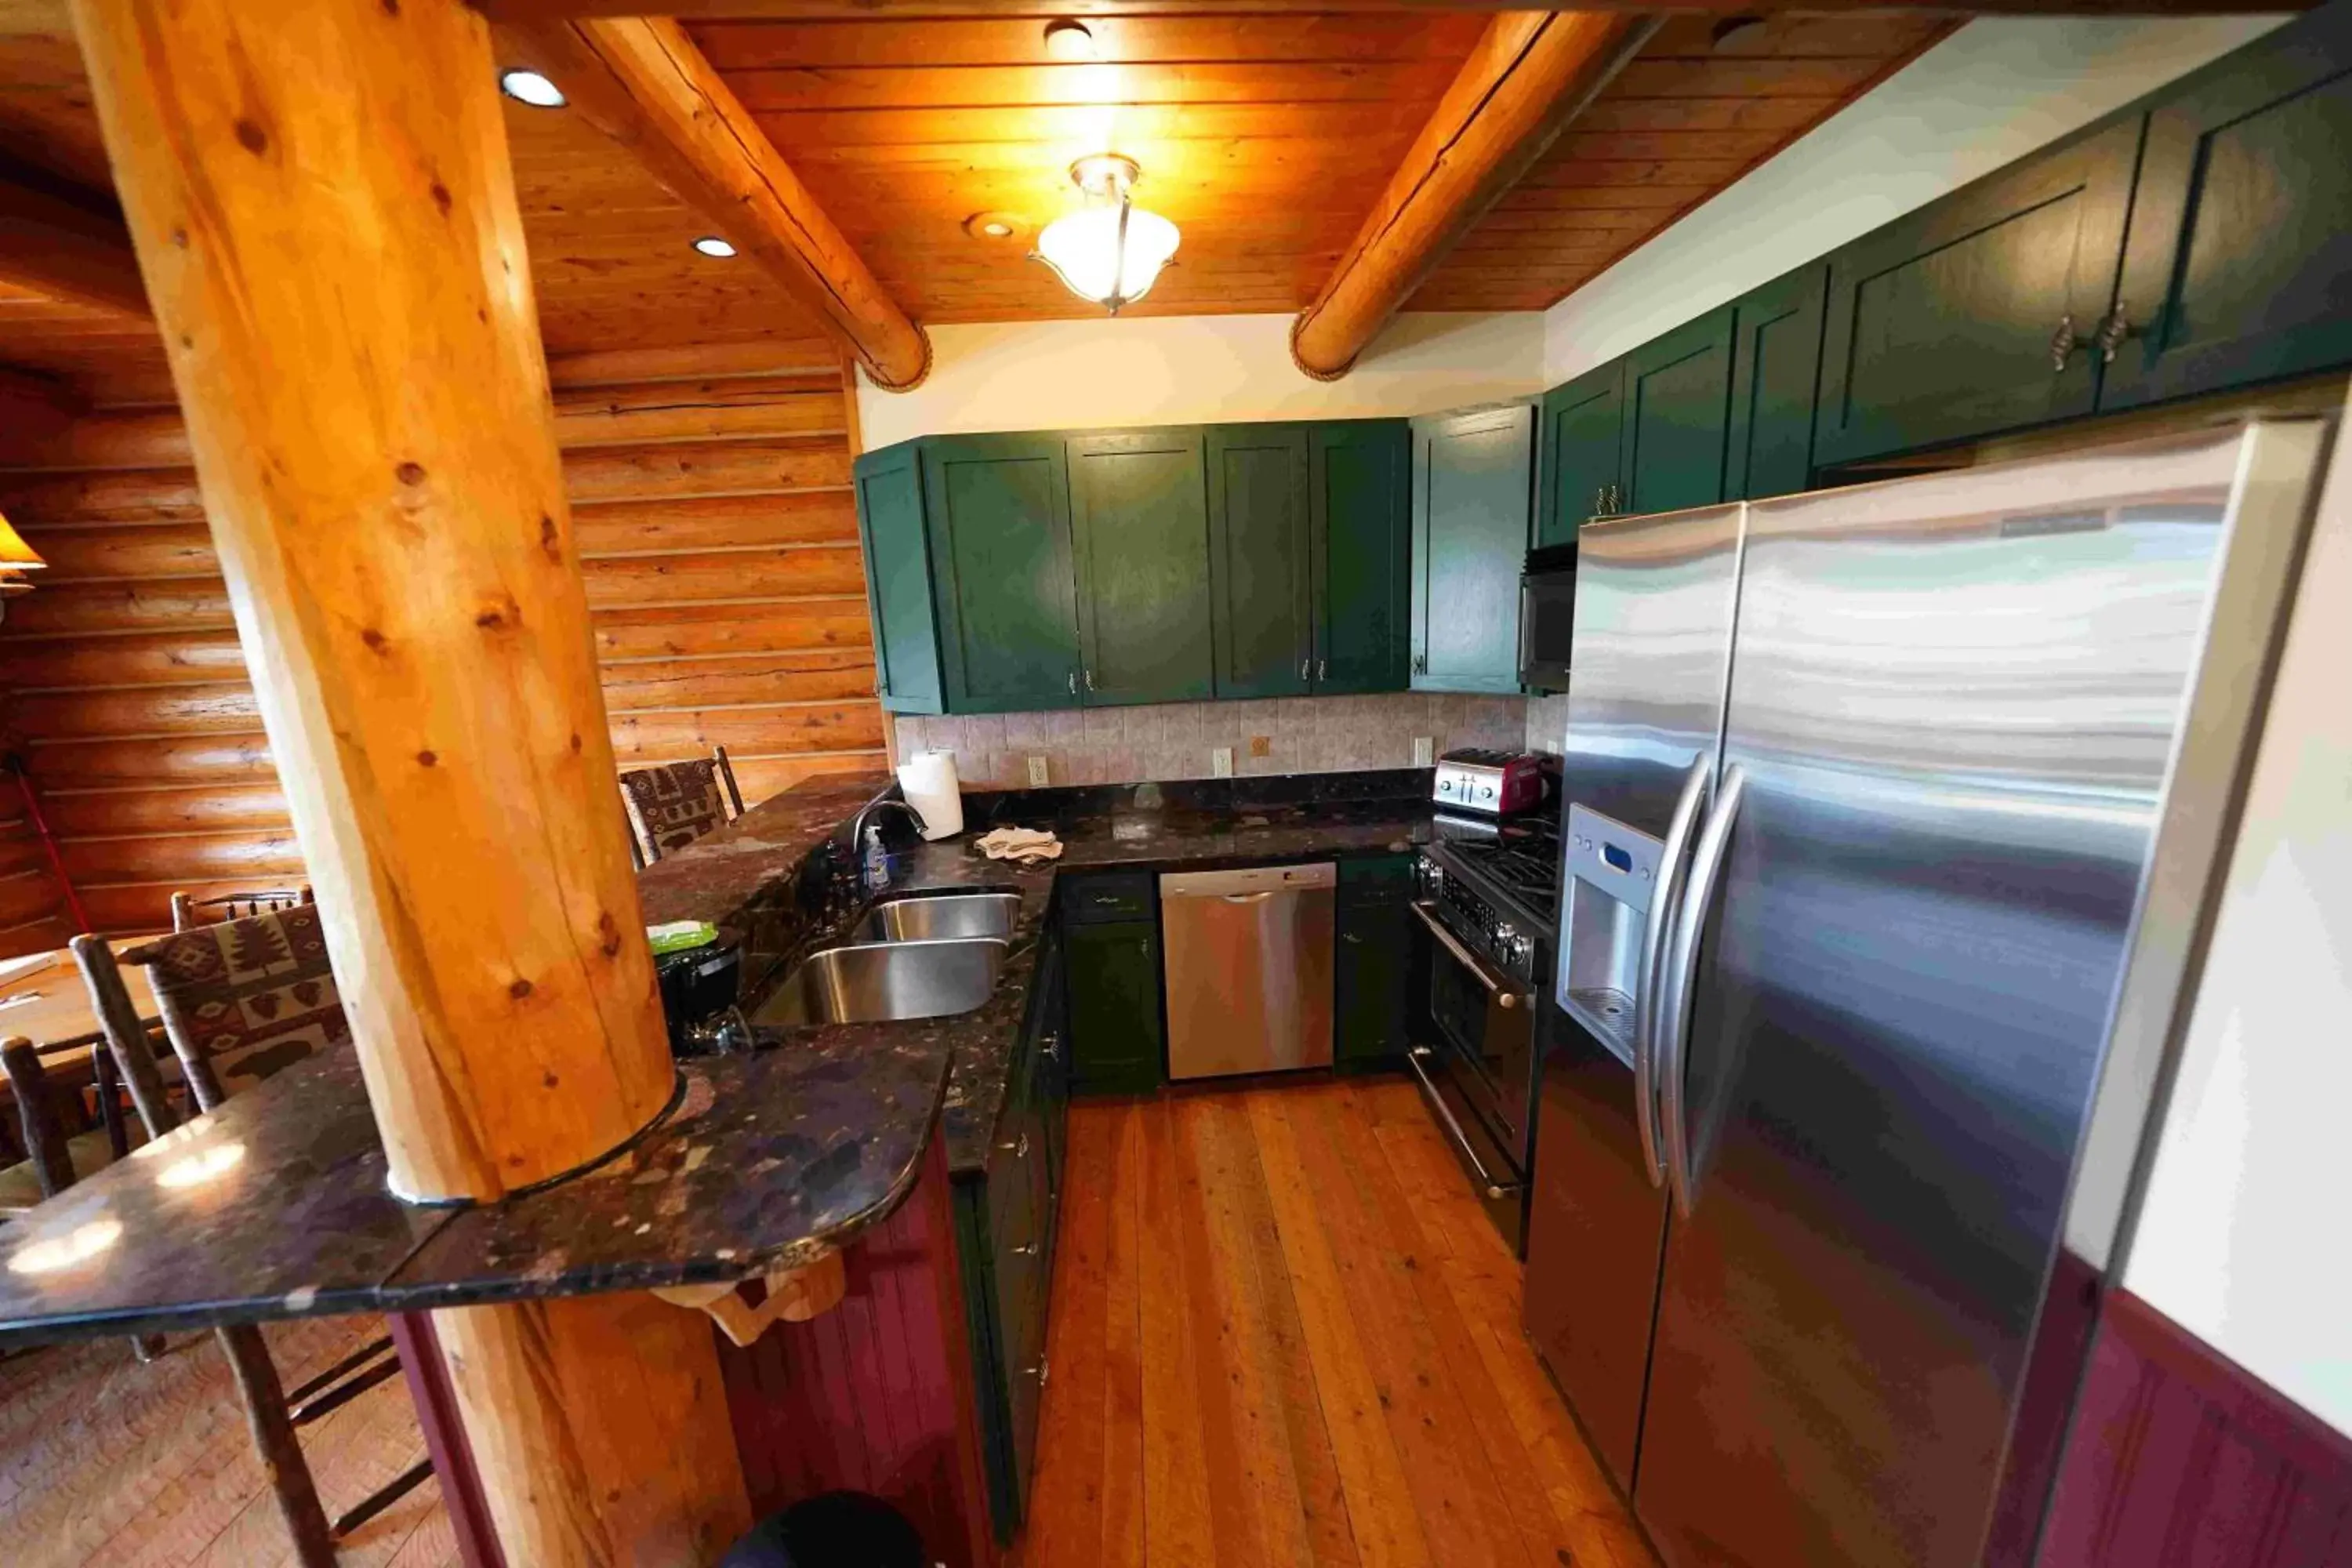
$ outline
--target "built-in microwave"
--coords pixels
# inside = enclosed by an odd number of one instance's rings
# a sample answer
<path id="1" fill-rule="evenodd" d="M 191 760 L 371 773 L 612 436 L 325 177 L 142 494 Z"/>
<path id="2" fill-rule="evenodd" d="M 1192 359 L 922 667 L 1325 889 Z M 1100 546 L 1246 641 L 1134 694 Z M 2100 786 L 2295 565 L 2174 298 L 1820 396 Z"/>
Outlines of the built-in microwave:
<path id="1" fill-rule="evenodd" d="M 1522 685 L 1537 690 L 1565 691 L 1569 687 L 1576 578 L 1576 546 L 1571 543 L 1530 551 L 1521 582 L 1519 676 Z"/>

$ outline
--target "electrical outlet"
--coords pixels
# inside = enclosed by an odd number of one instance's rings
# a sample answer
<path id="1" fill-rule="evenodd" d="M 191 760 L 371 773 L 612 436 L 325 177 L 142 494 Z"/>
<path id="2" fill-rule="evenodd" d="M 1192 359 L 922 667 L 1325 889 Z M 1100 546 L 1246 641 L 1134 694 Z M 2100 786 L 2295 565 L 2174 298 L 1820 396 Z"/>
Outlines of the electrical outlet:
<path id="1" fill-rule="evenodd" d="M 1412 765 L 1416 767 L 1431 767 L 1434 764 L 1433 741 L 1432 737 L 1422 736 L 1412 739 Z"/>
<path id="2" fill-rule="evenodd" d="M 1266 736 L 1251 736 L 1249 742 L 1248 754 L 1254 758 L 1266 758 L 1271 756 L 1271 738 Z"/>
<path id="3" fill-rule="evenodd" d="M 1213 750 L 1213 775 L 1216 777 L 1233 777 L 1234 770 L 1234 748 L 1229 747 L 1219 747 Z"/>
<path id="4" fill-rule="evenodd" d="M 1044 755 L 1029 755 L 1027 759 L 1027 775 L 1030 787 L 1046 787 L 1049 784 L 1048 758 Z"/>

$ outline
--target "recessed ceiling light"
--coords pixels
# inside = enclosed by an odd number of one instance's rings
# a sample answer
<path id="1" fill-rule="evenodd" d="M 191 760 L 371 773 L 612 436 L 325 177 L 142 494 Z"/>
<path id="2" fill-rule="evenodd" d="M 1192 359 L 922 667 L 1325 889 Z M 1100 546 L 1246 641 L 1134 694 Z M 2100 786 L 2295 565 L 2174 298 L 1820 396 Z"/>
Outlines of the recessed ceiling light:
<path id="1" fill-rule="evenodd" d="M 1020 237 L 1025 226 L 1023 220 L 1015 215 L 1003 211 L 985 210 L 971 214 L 961 226 L 970 237 L 985 243 L 1009 241 Z"/>
<path id="2" fill-rule="evenodd" d="M 508 96 L 530 106 L 544 108 L 563 107 L 567 101 L 564 93 L 549 79 L 537 71 L 517 68 L 504 71 L 499 78 L 500 88 Z"/>
<path id="3" fill-rule="evenodd" d="M 1091 62 L 1098 58 L 1098 47 L 1090 29 L 1082 22 L 1066 18 L 1049 23 L 1045 29 L 1044 39 L 1049 57 L 1059 61 L 1076 63 Z"/>
<path id="4" fill-rule="evenodd" d="M 704 236 L 692 240 L 692 247 L 705 256 L 720 258 L 732 258 L 738 254 L 737 247 L 724 238 L 714 236 Z"/>

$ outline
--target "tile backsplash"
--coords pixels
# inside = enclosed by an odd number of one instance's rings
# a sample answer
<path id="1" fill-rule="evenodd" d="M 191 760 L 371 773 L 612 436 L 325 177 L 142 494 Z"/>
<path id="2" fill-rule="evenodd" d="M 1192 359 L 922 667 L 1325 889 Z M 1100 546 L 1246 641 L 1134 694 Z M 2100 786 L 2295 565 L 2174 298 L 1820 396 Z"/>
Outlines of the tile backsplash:
<path id="1" fill-rule="evenodd" d="M 961 717 L 901 716 L 896 720 L 898 752 L 938 749 L 955 752 L 959 782 L 967 786 L 1017 789 L 1030 786 L 1029 758 L 1045 757 L 1050 785 L 1118 784 L 1213 777 L 1215 749 L 1232 747 L 1235 776 L 1410 768 L 1415 737 L 1428 737 L 1436 754 L 1463 745 L 1519 750 L 1528 728 L 1521 698 L 1400 693 L 1368 696 L 1231 700 Z"/>
<path id="2" fill-rule="evenodd" d="M 1562 693 L 1528 699 L 1525 703 L 1525 726 L 1522 744 L 1526 751 L 1559 755 L 1563 752 L 1568 716 L 1568 695 Z"/>

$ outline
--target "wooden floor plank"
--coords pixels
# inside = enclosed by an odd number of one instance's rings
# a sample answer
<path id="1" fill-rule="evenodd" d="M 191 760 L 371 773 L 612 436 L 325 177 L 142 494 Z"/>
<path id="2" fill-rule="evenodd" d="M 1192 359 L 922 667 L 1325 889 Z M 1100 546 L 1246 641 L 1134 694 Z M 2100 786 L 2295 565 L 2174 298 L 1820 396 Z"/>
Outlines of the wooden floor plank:
<path id="1" fill-rule="evenodd" d="M 1263 1093 L 1247 1101 L 1263 1169 L 1316 1380 L 1318 1396 L 1346 1500 L 1353 1539 L 1365 1568 L 1429 1568 L 1436 1561 L 1413 1506 L 1402 1458 L 1385 1417 L 1371 1360 L 1347 1301 L 1317 1210 L 1318 1197 L 1300 1155 L 1297 1138 L 1279 1096 Z"/>
<path id="2" fill-rule="evenodd" d="M 1143 1118 L 1137 1106 L 1123 1103 L 1086 1109 L 1108 1120 L 1112 1161 L 1105 1247 L 1104 1384 L 1101 1557 L 1105 1568 L 1142 1568 L 1146 1562 L 1145 1465 L 1141 1259 L 1146 1245 L 1143 1226 Z"/>
<path id="3" fill-rule="evenodd" d="M 1183 1200 L 1176 1161 L 1172 1122 L 1164 1101 L 1152 1100 L 1139 1108 L 1142 1189 L 1139 1285 L 1142 1355 L 1145 1556 L 1153 1568 L 1209 1568 L 1217 1562 L 1191 1314 L 1188 1309 L 1180 1208 Z"/>

